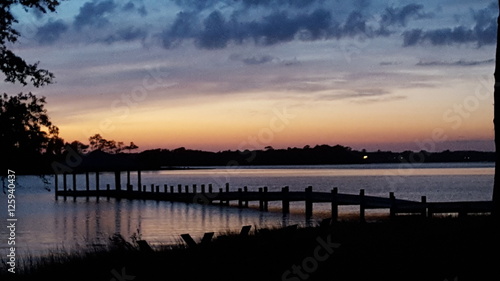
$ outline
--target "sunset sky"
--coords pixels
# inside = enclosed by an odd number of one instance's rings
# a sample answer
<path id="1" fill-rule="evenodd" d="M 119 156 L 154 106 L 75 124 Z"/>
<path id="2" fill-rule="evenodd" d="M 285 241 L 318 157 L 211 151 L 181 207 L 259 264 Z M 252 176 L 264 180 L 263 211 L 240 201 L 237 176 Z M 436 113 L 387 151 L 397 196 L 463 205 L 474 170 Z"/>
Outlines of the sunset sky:
<path id="1" fill-rule="evenodd" d="M 213 0 L 129 1 L 108 0 L 104 1 L 64 1 L 54 13 L 43 14 L 29 10 L 15 9 L 19 22 L 15 28 L 21 32 L 21 40 L 10 48 L 31 63 L 40 61 L 40 66 L 54 72 L 56 83 L 39 89 L 1 82 L 2 92 L 13 94 L 30 91 L 39 96 L 46 96 L 48 113 L 66 141 L 79 140 L 86 143 L 89 136 L 100 133 L 104 138 L 136 143 L 141 149 L 182 147 L 215 151 L 230 149 L 262 149 L 267 146 L 278 148 L 341 144 L 357 149 L 398 151 L 460 149 L 493 150 L 493 77 L 495 56 L 497 1 L 466 0 L 420 1 L 315 0 L 305 1 L 268 0 Z"/>

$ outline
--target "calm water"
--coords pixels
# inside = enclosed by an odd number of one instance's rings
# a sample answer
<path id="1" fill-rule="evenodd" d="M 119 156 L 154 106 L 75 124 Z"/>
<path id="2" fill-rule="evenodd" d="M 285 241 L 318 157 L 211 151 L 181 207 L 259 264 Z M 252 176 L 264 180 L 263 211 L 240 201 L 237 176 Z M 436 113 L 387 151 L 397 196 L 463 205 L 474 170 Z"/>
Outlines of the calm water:
<path id="1" fill-rule="evenodd" d="M 223 232 L 229 230 L 239 230 L 243 225 L 276 226 L 291 224 L 305 224 L 304 216 L 301 212 L 305 206 L 299 202 L 291 204 L 292 214 L 284 218 L 279 211 L 280 203 L 269 203 L 270 208 L 277 212 L 260 212 L 254 209 L 243 209 L 180 203 L 132 200 L 99 199 L 73 198 L 54 200 L 54 177 L 47 177 L 50 183 L 44 183 L 41 178 L 33 176 L 19 176 L 17 180 L 16 198 L 17 210 L 16 246 L 19 254 L 41 254 L 50 250 L 69 249 L 94 243 L 103 243 L 112 233 L 120 233 L 127 238 L 138 232 L 143 238 L 153 244 L 166 244 L 178 242 L 180 234 L 189 233 L 197 240 L 206 232 Z M 428 201 L 491 200 L 494 172 L 494 163 L 475 163 L 471 164 L 443 164 L 407 165 L 395 164 L 371 165 L 268 167 L 228 169 L 224 167 L 213 167 L 209 169 L 142 172 L 142 183 L 146 185 L 174 185 L 213 184 L 215 190 L 229 182 L 231 190 L 248 186 L 249 190 L 255 190 L 266 185 L 271 191 L 288 185 L 292 191 L 303 191 L 306 186 L 313 186 L 313 190 L 329 192 L 333 187 L 338 187 L 339 192 L 356 194 L 364 187 L 366 195 L 387 196 L 392 190 L 398 198 L 417 200 L 424 194 Z M 329 213 L 329 204 L 314 204 L 314 219 L 319 219 Z M 7 225 L 7 196 L 2 192 L 0 199 L 2 225 Z M 7 252 L 7 227 L 0 227 L 0 249 L 2 256 Z M 114 184 L 113 174 L 105 173 L 100 176 L 101 189 L 107 184 Z M 346 215 L 357 211 L 357 207 L 342 207 L 339 212 Z M 83 175 L 77 178 L 78 188 L 85 186 Z M 136 173 L 131 173 L 131 184 L 137 184 Z M 91 187 L 95 186 L 93 174 L 91 176 Z M 123 173 L 122 182 L 126 183 L 126 177 Z M 67 183 L 72 186 L 70 177 Z"/>

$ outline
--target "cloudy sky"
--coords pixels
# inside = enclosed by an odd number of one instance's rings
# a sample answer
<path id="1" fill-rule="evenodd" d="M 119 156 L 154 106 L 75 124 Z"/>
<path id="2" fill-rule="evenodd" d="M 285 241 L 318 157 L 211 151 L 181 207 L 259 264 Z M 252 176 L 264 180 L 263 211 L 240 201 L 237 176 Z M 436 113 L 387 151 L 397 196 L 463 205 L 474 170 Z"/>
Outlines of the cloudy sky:
<path id="1" fill-rule="evenodd" d="M 151 1 L 90 0 L 62 2 L 55 13 L 42 14 L 32 10 L 14 9 L 22 38 L 12 49 L 30 62 L 40 61 L 40 66 L 53 71 L 57 83 L 39 89 L 1 83 L 2 92 L 13 94 L 30 91 L 46 98 L 49 114 L 66 141 L 83 140 L 98 132 L 105 138 L 137 143 L 141 149 L 186 147 L 207 150 L 280 148 L 322 144 L 339 144 L 367 150 L 429 150 L 462 149 L 493 150 L 493 78 L 496 41 L 496 19 L 498 12 L 496 1 L 468 0 L 413 1 L 323 0 L 298 1 L 276 0 L 190 0 Z"/>

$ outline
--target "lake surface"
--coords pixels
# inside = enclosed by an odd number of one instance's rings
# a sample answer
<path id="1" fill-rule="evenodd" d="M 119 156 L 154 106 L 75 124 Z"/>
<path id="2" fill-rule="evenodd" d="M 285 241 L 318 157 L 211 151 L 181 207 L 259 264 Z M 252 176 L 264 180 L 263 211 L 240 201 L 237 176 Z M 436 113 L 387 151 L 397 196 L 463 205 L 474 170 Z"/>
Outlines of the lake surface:
<path id="1" fill-rule="evenodd" d="M 200 239 L 204 232 L 220 233 L 229 230 L 239 231 L 242 225 L 251 225 L 260 227 L 299 224 L 306 225 L 303 202 L 291 203 L 292 213 L 284 217 L 280 211 L 280 203 L 269 202 L 269 208 L 275 212 L 261 212 L 255 209 L 240 209 L 217 206 L 138 200 L 131 200 L 71 198 L 56 200 L 54 194 L 54 178 L 47 175 L 48 184 L 36 176 L 18 176 L 16 183 L 16 246 L 19 255 L 30 254 L 36 255 L 63 249 L 70 250 L 80 246 L 104 243 L 113 233 L 120 233 L 127 239 L 135 233 L 154 245 L 179 242 L 180 234 L 189 233 L 196 239 Z M 191 185 L 212 184 L 215 191 L 229 182 L 231 190 L 247 186 L 250 192 L 266 185 L 270 191 L 279 190 L 284 186 L 289 186 L 291 191 L 302 191 L 308 186 L 313 186 L 313 190 L 328 192 L 335 186 L 342 193 L 358 194 L 360 189 L 365 189 L 365 194 L 388 197 L 390 191 L 398 198 L 419 201 L 424 194 L 429 202 L 491 200 L 494 174 L 494 163 L 440 163 L 436 164 L 391 164 L 281 167 L 277 166 L 255 167 L 208 167 L 204 169 L 142 172 L 142 183 L 148 187 L 152 184 L 163 186 Z M 313 221 L 329 215 L 329 204 L 314 204 Z M 7 252 L 8 230 L 3 226 L 0 229 L 0 249 L 2 258 Z M 7 224 L 7 194 L 1 193 L 0 200 L 2 225 Z M 104 173 L 100 175 L 101 190 L 107 184 L 114 185 L 114 174 Z M 357 213 L 358 207 L 340 207 L 340 214 L 346 216 Z M 77 188 L 82 189 L 85 185 L 85 178 L 80 174 L 77 178 Z M 130 180 L 134 186 L 137 182 L 137 175 L 132 171 Z M 94 189 L 95 177 L 91 173 L 90 184 Z M 126 183 L 126 174 L 122 173 L 122 183 Z M 68 177 L 68 185 L 72 187 L 71 177 Z M 386 215 L 388 210 L 378 210 Z M 63 180 L 59 177 L 61 187 Z"/>

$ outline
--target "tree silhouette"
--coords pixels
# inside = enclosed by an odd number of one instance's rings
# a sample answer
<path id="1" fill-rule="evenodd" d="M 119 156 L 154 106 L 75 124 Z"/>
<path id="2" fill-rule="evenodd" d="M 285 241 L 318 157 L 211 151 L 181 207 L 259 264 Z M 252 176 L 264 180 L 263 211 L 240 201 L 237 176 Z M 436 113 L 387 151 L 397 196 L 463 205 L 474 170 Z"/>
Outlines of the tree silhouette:
<path id="1" fill-rule="evenodd" d="M 31 65 L 8 49 L 6 45 L 16 43 L 18 38 L 21 34 L 11 26 L 18 22 L 11 12 L 11 6 L 19 4 L 26 10 L 29 8 L 33 8 L 43 13 L 49 11 L 54 12 L 56 7 L 59 5 L 59 1 L 53 0 L 2 0 L 0 3 L 0 70 L 4 73 L 6 82 L 14 83 L 18 82 L 24 85 L 28 84 L 28 79 L 36 88 L 53 82 L 54 75 L 47 70 L 38 68 L 39 61 Z"/>
<path id="2" fill-rule="evenodd" d="M 96 135 L 90 137 L 89 140 L 90 149 L 93 151 L 98 150 L 108 153 L 110 153 L 115 154 L 120 152 L 124 149 L 123 144 L 123 142 L 117 142 L 113 140 L 107 140 L 103 138 L 100 134 L 94 134 Z"/>
<path id="3" fill-rule="evenodd" d="M 125 149 L 129 151 L 130 154 L 131 150 L 134 150 L 140 148 L 132 142 L 131 141 L 129 146 L 126 146 L 122 149 Z"/>
<path id="4" fill-rule="evenodd" d="M 17 166 L 28 165 L 43 154 L 61 154 L 63 141 L 58 136 L 59 131 L 57 127 L 52 124 L 44 107 L 46 97 L 38 98 L 31 93 L 27 94 L 20 93 L 16 96 L 10 96 L 3 94 L 0 98 L 0 155 L 2 155 L 4 164 Z"/>

